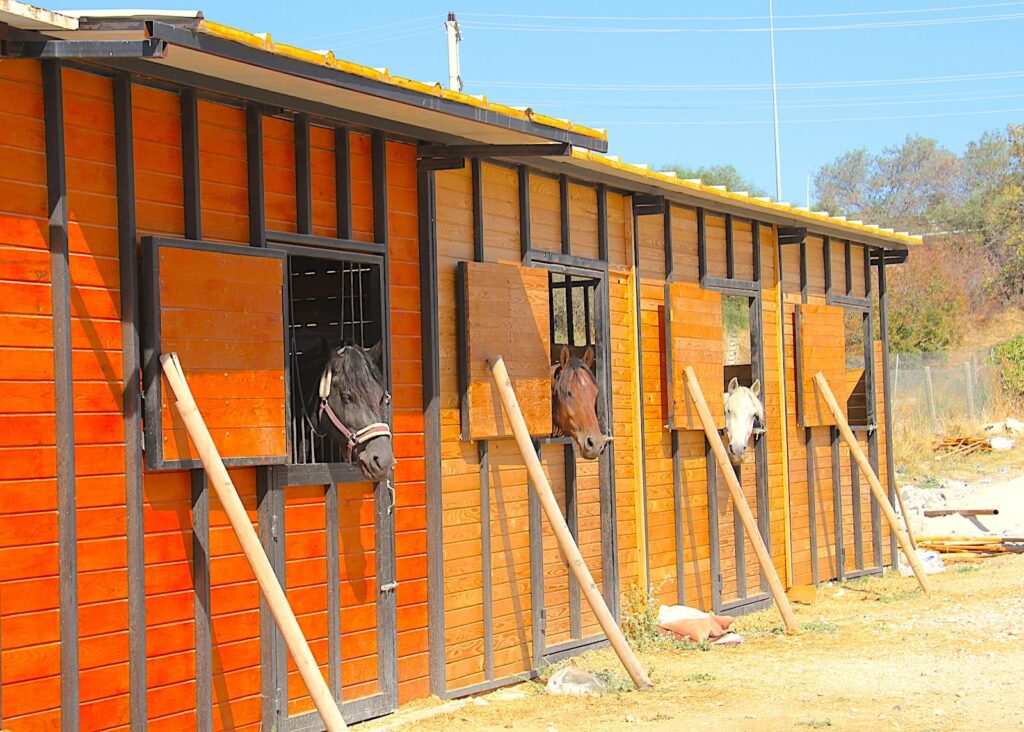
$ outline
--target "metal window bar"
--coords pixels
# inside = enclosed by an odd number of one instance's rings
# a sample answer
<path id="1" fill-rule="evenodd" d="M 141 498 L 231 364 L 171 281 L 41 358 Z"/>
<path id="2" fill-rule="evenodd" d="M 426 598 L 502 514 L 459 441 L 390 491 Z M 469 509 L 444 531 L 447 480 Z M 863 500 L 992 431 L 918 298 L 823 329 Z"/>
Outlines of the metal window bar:
<path id="1" fill-rule="evenodd" d="M 318 348 L 322 338 L 335 348 L 339 343 L 352 342 L 363 347 L 375 345 L 366 341 L 376 333 L 380 337 L 383 333 L 381 295 L 372 285 L 373 278 L 379 276 L 379 265 L 362 262 L 310 257 L 290 257 L 289 262 L 289 356 L 291 363 L 293 402 L 292 423 L 289 427 L 292 438 L 292 464 L 328 464 L 345 462 L 341 446 L 315 429 L 315 415 L 310 412 L 314 407 L 319 375 L 301 374 L 300 363 L 305 348 Z M 319 285 L 310 294 L 310 285 Z"/>

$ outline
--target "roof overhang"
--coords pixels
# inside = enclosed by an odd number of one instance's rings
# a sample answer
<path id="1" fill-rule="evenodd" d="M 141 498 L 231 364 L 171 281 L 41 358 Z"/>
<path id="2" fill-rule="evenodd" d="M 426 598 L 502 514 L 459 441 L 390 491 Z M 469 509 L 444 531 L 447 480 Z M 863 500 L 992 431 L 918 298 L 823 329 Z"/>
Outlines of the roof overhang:
<path id="1" fill-rule="evenodd" d="M 663 197 L 683 205 L 706 207 L 713 211 L 780 225 L 806 228 L 811 235 L 820 235 L 852 241 L 887 250 L 902 250 L 922 244 L 919 237 L 802 209 L 696 182 L 680 179 L 639 166 L 624 164 L 616 159 L 576 149 L 571 157 L 543 158 L 542 167 L 553 173 L 573 175 L 631 192 Z M 536 166 L 536 162 L 522 160 Z"/>
<path id="2" fill-rule="evenodd" d="M 393 76 L 385 70 L 376 70 L 342 61 L 328 53 L 314 52 L 274 43 L 269 37 L 249 34 L 206 21 L 196 10 L 171 16 L 154 10 L 147 15 L 120 11 L 68 18 L 78 23 L 76 28 L 47 28 L 49 36 L 71 40 L 119 40 L 160 39 L 169 46 L 166 57 L 113 65 L 129 66 L 139 74 L 150 68 L 153 76 L 165 76 L 162 69 L 152 68 L 150 64 L 204 78 L 309 102 L 355 118 L 391 122 L 425 140 L 506 145 L 560 142 L 598 151 L 607 150 L 607 135 L 601 131 L 524 110 L 508 107 L 432 85 Z"/>

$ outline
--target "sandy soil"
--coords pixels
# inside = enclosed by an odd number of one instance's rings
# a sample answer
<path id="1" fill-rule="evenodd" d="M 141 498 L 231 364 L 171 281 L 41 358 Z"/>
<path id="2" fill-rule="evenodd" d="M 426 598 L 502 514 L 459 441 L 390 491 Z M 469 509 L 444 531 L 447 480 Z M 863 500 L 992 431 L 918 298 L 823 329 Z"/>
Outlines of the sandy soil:
<path id="1" fill-rule="evenodd" d="M 816 604 L 795 607 L 804 631 L 795 638 L 777 634 L 779 615 L 771 609 L 740 618 L 735 626 L 747 639 L 742 646 L 727 648 L 642 651 L 641 657 L 657 687 L 649 692 L 622 691 L 594 699 L 546 696 L 540 683 L 525 683 L 453 707 L 432 700 L 409 706 L 398 715 L 363 727 L 448 732 L 453 729 L 576 730 L 658 729 L 794 730 L 806 728 L 936 730 L 1008 729 L 1024 727 L 1024 694 L 1019 687 L 1024 671 L 1024 555 L 1005 555 L 978 563 L 951 565 L 945 573 L 933 576 L 934 592 L 925 598 L 912 578 L 889 576 L 821 586 Z M 572 664 L 590 670 L 613 670 L 625 681 L 610 649 L 573 659 Z"/>

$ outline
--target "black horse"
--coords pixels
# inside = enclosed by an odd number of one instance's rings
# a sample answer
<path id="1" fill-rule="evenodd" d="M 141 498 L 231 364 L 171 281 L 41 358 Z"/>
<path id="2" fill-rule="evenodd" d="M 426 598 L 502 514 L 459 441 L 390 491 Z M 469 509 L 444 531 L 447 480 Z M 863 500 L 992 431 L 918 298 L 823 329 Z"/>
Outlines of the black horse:
<path id="1" fill-rule="evenodd" d="M 366 479 L 373 482 L 379 482 L 387 478 L 395 463 L 391 432 L 388 423 L 390 396 L 386 389 L 381 367 L 382 355 L 382 342 L 369 349 L 352 344 L 345 344 L 330 351 L 322 368 L 318 388 L 308 413 L 318 432 L 331 438 L 340 446 L 347 460 L 358 465 Z"/>

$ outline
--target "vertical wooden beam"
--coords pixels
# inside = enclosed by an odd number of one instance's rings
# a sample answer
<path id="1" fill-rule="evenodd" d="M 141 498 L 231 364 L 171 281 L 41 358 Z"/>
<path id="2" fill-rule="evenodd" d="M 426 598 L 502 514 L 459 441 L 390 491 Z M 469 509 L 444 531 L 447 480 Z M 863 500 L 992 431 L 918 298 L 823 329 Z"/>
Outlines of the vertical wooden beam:
<path id="1" fill-rule="evenodd" d="M 332 694 L 340 705 L 342 698 L 342 666 L 341 643 L 340 561 L 339 522 L 339 504 L 338 487 L 336 483 L 332 482 L 325 485 L 324 499 L 326 540 L 325 546 L 327 565 L 328 654 L 328 683 Z"/>
<path id="2" fill-rule="evenodd" d="M 685 562 L 683 534 L 682 476 L 682 459 L 680 453 L 680 438 L 678 430 L 670 430 L 671 440 L 673 483 L 673 505 L 675 544 L 676 576 L 677 590 L 676 595 L 677 603 L 684 606 L 686 599 L 685 586 Z"/>
<path id="3" fill-rule="evenodd" d="M 845 578 L 845 546 L 843 530 L 842 482 L 841 477 L 839 432 L 833 425 L 830 429 L 830 442 L 832 467 L 833 515 L 835 539 L 834 544 L 835 548 L 836 578 L 841 581 Z"/>
<path id="4" fill-rule="evenodd" d="M 632 208 L 632 263 L 629 283 L 631 287 L 630 300 L 634 309 L 633 330 L 636 341 L 634 369 L 632 371 L 634 398 L 631 405 L 634 416 L 634 466 L 639 466 L 640 474 L 634 482 L 634 499 L 638 561 L 638 582 L 645 597 L 649 591 L 650 557 L 647 539 L 647 488 L 643 383 L 642 332 L 642 306 L 640 292 L 639 229 L 639 218 L 636 213 L 635 196 Z"/>
<path id="5" fill-rule="evenodd" d="M 246 134 L 247 156 L 250 246 L 266 247 L 264 174 L 263 165 L 263 113 L 258 105 L 250 103 L 246 105 Z"/>
<path id="6" fill-rule="evenodd" d="M 209 517 L 208 486 L 203 469 L 194 469 L 190 477 L 192 514 L 192 563 L 195 663 L 195 699 L 198 728 L 212 720 L 212 650 L 209 557 Z M 195 88 L 186 88 L 181 91 L 181 129 L 183 172 L 182 180 L 185 229 L 185 238 L 195 240 L 202 239 L 202 220 L 198 112 L 198 94 Z M 156 379 L 162 378 L 158 370 Z"/>
<path id="7" fill-rule="evenodd" d="M 602 262 L 607 262 L 609 258 L 608 247 L 607 195 L 607 186 L 600 183 L 597 187 L 598 247 L 598 257 Z"/>
<path id="8" fill-rule="evenodd" d="M 804 432 L 807 467 L 808 516 L 810 533 L 811 568 L 813 584 L 817 585 L 819 581 L 819 569 L 816 521 L 817 517 L 816 504 L 816 457 L 814 447 L 812 428 L 805 428 Z"/>
<path id="9" fill-rule="evenodd" d="M 520 253 L 523 264 L 527 262 L 531 245 L 529 170 L 526 165 L 519 165 L 517 169 L 519 202 L 520 246 Z"/>
<path id="10" fill-rule="evenodd" d="M 531 604 L 532 668 L 537 669 L 541 667 L 546 647 L 546 613 L 545 609 L 543 567 L 544 562 L 541 506 L 536 491 L 533 487 L 532 480 L 527 477 L 530 574 Z M 539 458 L 541 449 L 540 445 L 535 439 L 532 445 Z"/>
<path id="11" fill-rule="evenodd" d="M 493 600 L 492 555 L 492 544 L 491 529 L 489 444 L 487 440 L 482 440 L 477 443 L 480 481 L 481 562 L 483 625 L 484 638 L 483 642 L 484 672 L 486 681 L 494 680 Z"/>
<path id="12" fill-rule="evenodd" d="M 311 160 L 310 149 L 310 124 L 308 116 L 304 114 L 297 114 L 293 122 L 294 132 L 295 171 L 296 215 L 297 233 L 312 234 Z"/>
<path id="13" fill-rule="evenodd" d="M 471 158 L 471 167 L 472 207 L 474 262 L 484 262 L 484 216 L 482 169 L 480 158 Z"/>
<path id="14" fill-rule="evenodd" d="M 428 617 L 428 662 L 431 693 L 445 699 L 447 687 L 445 672 L 445 607 L 444 584 L 440 413 L 441 408 L 438 296 L 438 257 L 436 235 L 436 202 L 435 173 L 420 166 L 417 172 L 419 239 L 421 329 L 421 355 L 423 366 L 423 397 L 427 567 Z"/>
<path id="15" fill-rule="evenodd" d="M 886 267 L 883 250 L 878 251 L 878 295 L 880 336 L 882 344 L 883 401 L 887 471 L 887 482 L 886 489 L 891 504 L 896 494 L 896 485 L 892 433 L 892 403 L 888 313 L 888 291 Z M 890 554 L 894 567 L 898 561 L 896 533 L 890 530 Z"/>
<path id="16" fill-rule="evenodd" d="M 864 246 L 864 272 L 866 297 L 872 301 L 871 311 L 864 315 L 864 342 L 870 346 L 865 348 L 865 377 L 867 414 L 868 424 L 873 426 L 868 433 L 868 441 L 869 459 L 872 469 L 879 475 L 880 456 L 878 428 L 877 383 L 876 370 L 880 364 L 876 364 L 874 344 L 874 318 L 878 305 L 873 299 L 874 291 L 871 258 L 871 248 Z M 870 501 L 870 508 L 872 539 L 873 566 L 879 567 L 883 566 L 881 514 L 877 501 Z"/>
<path id="17" fill-rule="evenodd" d="M 706 230 L 705 213 L 703 207 L 696 207 L 697 244 L 698 254 L 698 271 L 699 281 L 703 283 L 704 279 L 708 274 L 707 257 Z"/>
<path id="18" fill-rule="evenodd" d="M 577 473 L 573 444 L 565 444 L 563 448 L 563 459 L 565 471 L 565 512 L 566 522 L 574 541 L 579 544 L 578 529 Z M 580 587 L 574 575 L 569 571 L 568 580 L 570 639 L 582 639 L 582 621 L 580 597 Z"/>
<path id="19" fill-rule="evenodd" d="M 209 487 L 205 472 L 197 469 L 191 471 L 192 539 L 192 565 L 194 592 L 196 706 L 196 729 L 211 730 L 213 721 L 212 695 L 212 639 L 210 598 L 209 513 Z"/>
<path id="20" fill-rule="evenodd" d="M 725 214 L 725 235 L 727 279 L 735 279 L 735 252 L 734 239 L 733 218 L 731 214 Z"/>
<path id="21" fill-rule="evenodd" d="M 717 478 L 718 470 L 711 444 L 705 436 L 705 456 L 708 514 L 712 608 L 714 612 L 720 612 L 722 607 L 722 599 L 723 579 L 721 571 L 721 560 L 720 527 L 718 513 L 718 495 Z"/>
<path id="22" fill-rule="evenodd" d="M 777 377 L 779 381 L 780 425 L 781 440 L 784 511 L 784 541 L 786 580 L 788 588 L 793 584 L 792 536 L 791 519 L 792 511 L 789 470 L 788 402 L 786 381 L 785 324 L 785 296 L 783 286 L 783 260 L 782 247 L 778 245 L 776 236 L 776 273 L 775 292 L 777 300 L 777 335 L 776 342 L 778 361 L 778 370 Z M 754 251 L 759 253 L 759 248 Z"/>
<path id="23" fill-rule="evenodd" d="M 136 210 L 135 206 L 132 80 L 128 73 L 120 72 L 114 78 L 115 154 L 116 159 L 122 358 L 122 410 L 125 436 L 126 528 L 128 582 L 130 726 L 133 732 L 145 730 L 147 722 L 144 523 L 143 516 L 144 499 L 142 479 L 140 366 L 138 269 L 136 241 Z"/>
<path id="24" fill-rule="evenodd" d="M 560 218 L 561 252 L 564 254 L 571 254 L 571 226 L 570 215 L 569 184 L 568 175 L 562 174 L 559 179 Z"/>
<path id="25" fill-rule="evenodd" d="M 337 230 L 337 236 L 341 239 L 352 239 L 351 184 L 350 153 L 350 142 L 349 129 L 339 126 L 335 131 L 335 175 Z"/>
<path id="26" fill-rule="evenodd" d="M 853 288 L 852 250 L 850 241 L 846 239 L 845 246 L 845 295 L 852 295 Z"/>
<path id="27" fill-rule="evenodd" d="M 198 131 L 198 96 L 196 88 L 187 87 L 180 91 L 180 111 L 181 119 L 183 199 L 184 219 L 184 235 L 186 239 L 197 240 L 201 239 L 202 221 L 199 168 Z"/>
<path id="28" fill-rule="evenodd" d="M 831 254 L 831 245 L 829 236 L 822 236 L 823 246 L 823 263 L 824 269 L 826 297 L 830 297 L 833 293 L 833 276 Z"/>
<path id="29" fill-rule="evenodd" d="M 79 717 L 79 647 L 75 441 L 71 325 L 69 249 L 62 65 L 59 61 L 42 61 L 42 69 L 49 226 L 55 401 L 56 464 L 58 519 L 58 557 L 60 629 L 61 728 L 66 732 L 77 730 Z"/>
<path id="30" fill-rule="evenodd" d="M 663 217 L 663 235 L 665 266 L 665 278 L 666 282 L 672 282 L 674 275 L 674 257 L 672 231 L 672 219 L 671 214 L 672 206 L 670 202 L 666 199 Z"/>

